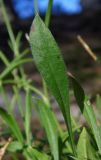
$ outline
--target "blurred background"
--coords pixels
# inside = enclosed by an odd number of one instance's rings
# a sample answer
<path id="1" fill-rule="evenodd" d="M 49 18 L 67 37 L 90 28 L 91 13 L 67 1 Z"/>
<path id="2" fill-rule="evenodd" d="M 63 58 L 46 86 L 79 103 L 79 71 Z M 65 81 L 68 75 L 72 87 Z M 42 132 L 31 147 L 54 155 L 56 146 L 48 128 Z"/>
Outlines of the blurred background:
<path id="1" fill-rule="evenodd" d="M 78 34 L 79 36 L 80 34 L 83 38 L 91 48 L 96 54 L 96 55 L 100 57 L 101 47 L 101 1 L 99 0 L 54 0 L 52 12 L 52 16 L 51 20 L 50 29 L 55 38 L 59 45 L 63 54 L 65 61 L 67 64 L 70 71 L 82 82 L 84 82 L 83 84 L 87 89 L 90 93 L 93 89 L 93 93 L 97 93 L 101 85 L 100 79 L 101 71 L 100 65 L 92 60 L 92 59 L 87 53 L 81 45 L 77 39 Z M 25 37 L 25 33 L 29 33 L 30 27 L 30 26 L 35 15 L 35 10 L 36 6 L 43 20 L 47 9 L 48 0 L 38 0 L 36 5 L 36 1 L 32 0 L 5 0 L 8 16 L 12 25 L 13 29 L 16 35 L 19 31 L 23 32 L 23 35 L 21 47 L 24 48 L 29 47 L 29 45 Z M 4 23 L 2 14 L 0 8 L 0 49 L 4 51 L 9 59 L 12 59 L 11 52 L 11 51 L 8 46 L 8 36 L 6 28 Z M 32 69 L 30 64 L 26 69 L 28 72 L 33 74 L 33 66 Z M 35 77 L 36 83 L 40 83 L 40 81 L 36 72 L 35 71 L 35 75 L 32 75 Z M 2 68 L 2 63 L 0 63 L 0 68 Z"/>

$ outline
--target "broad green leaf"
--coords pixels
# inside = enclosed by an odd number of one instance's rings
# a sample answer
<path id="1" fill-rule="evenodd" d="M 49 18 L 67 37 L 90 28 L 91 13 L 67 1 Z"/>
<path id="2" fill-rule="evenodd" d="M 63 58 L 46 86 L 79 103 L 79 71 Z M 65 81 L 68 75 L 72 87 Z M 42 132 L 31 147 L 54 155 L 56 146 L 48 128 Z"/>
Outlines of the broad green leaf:
<path id="1" fill-rule="evenodd" d="M 37 104 L 36 109 L 38 114 L 40 118 L 41 123 L 44 128 L 47 135 L 48 140 L 50 145 L 51 151 L 54 158 L 54 160 L 58 160 L 60 159 L 59 156 L 59 141 L 60 137 L 59 133 L 60 134 L 58 129 L 59 129 L 56 122 L 54 118 L 54 115 L 52 111 L 51 112 L 51 108 L 46 105 L 43 101 L 39 99 L 38 101 L 37 99 Z"/>
<path id="2" fill-rule="evenodd" d="M 83 89 L 80 85 L 75 78 L 71 77 L 72 82 L 75 96 L 76 98 L 76 100 L 80 109 L 82 113 L 85 117 L 86 120 L 90 126 L 94 135 L 96 142 L 100 153 L 101 155 L 101 137 L 96 121 L 96 119 L 93 108 L 88 98 L 85 94 Z"/>
<path id="3" fill-rule="evenodd" d="M 11 114 L 7 113 L 7 111 L 3 110 L 5 109 L 0 108 L 0 115 L 7 125 L 9 128 L 10 126 L 10 128 L 12 132 L 15 137 L 16 138 L 17 138 L 20 143 L 23 143 L 24 140 L 22 134 L 18 125 L 15 119 Z"/>
<path id="4" fill-rule="evenodd" d="M 18 141 L 14 141 L 12 142 L 8 145 L 7 150 L 10 152 L 15 152 L 19 151 L 23 149 L 23 145 Z"/>
<path id="5" fill-rule="evenodd" d="M 83 128 L 82 132 L 81 132 L 77 146 L 77 150 L 78 160 L 84 159 L 85 160 L 96 160 L 97 156 L 96 158 L 96 153 L 90 142 L 90 139 L 88 134 L 85 128 Z"/>
<path id="6" fill-rule="evenodd" d="M 27 157 L 31 158 L 31 160 L 51 160 L 49 156 L 47 154 L 40 152 L 34 148 L 33 148 L 30 146 L 28 147 L 24 150 L 24 154 L 28 156 Z"/>
<path id="7" fill-rule="evenodd" d="M 74 146 L 73 144 L 72 131 L 70 115 L 69 97 L 69 93 L 68 80 L 66 73 L 66 67 L 63 60 L 56 42 L 55 41 L 51 33 L 45 25 L 38 15 L 37 14 L 32 25 L 30 35 L 30 41 L 33 57 L 37 67 L 45 81 L 47 85 L 56 99 L 59 105 L 62 112 L 67 126 L 68 126 L 68 130 L 71 142 L 72 147 L 74 152 L 75 152 Z"/>

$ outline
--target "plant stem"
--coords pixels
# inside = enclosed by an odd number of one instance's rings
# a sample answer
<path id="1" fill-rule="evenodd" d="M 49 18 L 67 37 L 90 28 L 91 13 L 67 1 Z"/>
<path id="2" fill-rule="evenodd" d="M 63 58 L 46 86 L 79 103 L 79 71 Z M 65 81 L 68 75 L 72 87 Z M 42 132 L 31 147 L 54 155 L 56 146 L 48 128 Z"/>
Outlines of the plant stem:
<path id="1" fill-rule="evenodd" d="M 31 145 L 31 133 L 30 129 L 31 117 L 31 92 L 29 88 L 26 88 L 25 92 L 26 90 L 26 94 L 25 101 L 26 101 L 25 104 L 26 108 L 25 106 L 25 128 L 27 143 L 27 145 Z"/>
<path id="2" fill-rule="evenodd" d="M 16 67 L 28 62 L 32 62 L 32 59 L 30 58 L 25 58 L 27 59 L 23 59 L 11 64 L 12 65 L 8 65 L 10 66 L 4 70 L 1 74 L 0 77 L 0 81 L 8 75 L 12 70 L 16 68 Z"/>
<path id="3" fill-rule="evenodd" d="M 13 88 L 15 96 L 16 94 L 17 100 L 18 108 L 22 118 L 24 117 L 24 114 L 22 106 L 23 106 L 22 100 L 21 96 L 19 92 L 19 88 L 15 86 Z"/>
<path id="4" fill-rule="evenodd" d="M 0 51 L 0 58 L 7 67 L 9 64 L 9 62 L 5 55 L 4 55 L 2 51 Z"/>
<path id="5" fill-rule="evenodd" d="M 53 0 L 49 0 L 48 5 L 48 7 L 45 18 L 45 23 L 47 27 L 49 27 L 51 15 L 52 6 L 53 4 Z"/>
<path id="6" fill-rule="evenodd" d="M 15 40 L 14 34 L 13 34 L 11 25 L 10 25 L 8 17 L 6 11 L 3 1 L 4 0 L 1 0 L 0 5 L 1 3 L 1 8 L 4 19 L 7 29 L 7 30 L 9 34 L 9 36 L 11 40 L 12 44 L 13 44 L 16 45 L 14 44 Z"/>
<path id="7" fill-rule="evenodd" d="M 9 100 L 3 85 L 2 86 L 2 82 L 1 81 L 0 87 L 0 91 L 2 95 L 2 98 L 5 104 L 5 108 L 6 106 L 9 111 L 9 107 L 7 106 L 10 106 Z M 6 100 L 5 101 L 5 99 L 6 99 Z"/>
<path id="8" fill-rule="evenodd" d="M 38 0 L 34 0 L 34 6 L 35 14 L 39 13 L 38 4 Z"/>

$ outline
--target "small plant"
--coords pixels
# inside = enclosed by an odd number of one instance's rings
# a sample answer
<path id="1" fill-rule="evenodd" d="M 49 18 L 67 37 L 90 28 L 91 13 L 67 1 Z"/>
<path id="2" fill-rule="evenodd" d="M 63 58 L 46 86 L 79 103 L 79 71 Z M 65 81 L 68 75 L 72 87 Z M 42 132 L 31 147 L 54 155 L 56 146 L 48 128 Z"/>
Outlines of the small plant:
<path id="1" fill-rule="evenodd" d="M 1 73 L 0 77 L 1 91 L 6 95 L 4 88 L 4 84 L 11 83 L 14 94 L 11 102 L 8 106 L 7 110 L 0 108 L 0 115 L 6 124 L 9 129 L 9 133 L 5 133 L 10 137 L 5 146 L 1 146 L 2 155 L 1 153 L 0 156 L 1 160 L 6 150 L 10 153 L 13 159 L 17 160 L 18 158 L 17 154 L 19 153 L 24 156 L 25 159 L 32 160 L 96 160 L 101 160 L 101 120 L 99 120 L 99 124 L 97 124 L 95 114 L 94 112 L 88 96 L 85 93 L 83 89 L 75 78 L 69 72 L 67 75 L 67 70 L 59 49 L 57 44 L 51 33 L 48 28 L 50 20 L 50 16 L 52 5 L 52 0 L 49 1 L 48 10 L 46 16 L 45 23 L 43 22 L 38 14 L 36 15 L 31 28 L 29 39 L 34 61 L 38 69 L 41 74 L 43 79 L 44 89 L 44 93 L 35 88 L 27 77 L 23 69 L 22 64 L 33 60 L 24 57 L 28 51 L 24 51 L 20 56 L 19 51 L 19 47 L 18 47 L 20 43 L 19 39 L 20 35 L 16 38 L 14 36 L 10 25 L 5 13 L 6 13 L 3 3 L 2 4 L 5 21 L 11 41 L 9 43 L 15 54 L 14 60 L 10 63 L 1 51 L 1 57 L 7 68 Z M 35 145 L 35 140 L 30 128 L 31 114 L 31 108 L 33 105 L 36 110 L 40 120 L 41 124 L 45 131 L 47 140 L 49 145 L 46 151 L 40 150 L 36 144 Z M 86 121 L 88 125 L 88 127 L 79 126 L 75 121 L 70 112 L 69 79 L 72 83 L 72 86 L 74 93 L 78 106 Z M 55 114 L 52 110 L 50 101 L 48 95 L 48 91 L 47 86 L 55 98 L 63 115 L 67 129 L 68 130 L 64 131 L 58 121 Z M 19 102 L 18 104 L 24 126 L 24 134 L 21 130 L 17 123 L 13 112 L 14 106 L 15 101 Z M 21 98 L 19 94 L 21 89 L 24 89 L 25 93 L 25 114 L 22 109 Z M 99 114 L 101 111 L 101 97 L 97 95 L 97 103 Z M 13 75 L 13 79 L 5 79 L 9 73 Z M 38 96 L 33 101 L 32 92 L 35 92 Z M 78 139 L 75 139 L 75 132 L 78 136 Z M 2 131 L 1 134 L 3 136 L 6 134 Z M 20 72 L 20 76 L 16 73 L 19 71 Z"/>
<path id="2" fill-rule="evenodd" d="M 82 114 L 85 116 L 86 120 L 88 123 L 89 127 L 91 127 L 91 133 L 84 128 L 83 128 L 79 138 L 77 146 L 76 147 L 75 142 L 73 138 L 73 133 L 71 117 L 70 111 L 69 96 L 69 85 L 66 67 L 60 54 L 60 52 L 56 43 L 53 37 L 50 32 L 42 21 L 38 15 L 37 15 L 33 23 L 32 28 L 34 27 L 34 31 L 33 33 L 33 28 L 30 34 L 30 39 L 34 60 L 41 74 L 45 80 L 47 84 L 57 101 L 59 105 L 68 129 L 69 139 L 70 139 L 69 144 L 70 144 L 72 157 L 79 159 L 98 159 L 100 158 L 101 150 L 101 136 L 99 128 L 96 123 L 96 120 L 92 105 L 91 104 L 88 97 L 84 92 L 84 91 L 80 85 L 74 77 L 69 74 L 70 78 L 71 79 L 75 97 Z M 61 135 L 59 138 L 58 128 L 57 126 L 57 145 L 58 154 L 56 157 L 58 157 L 58 158 L 55 158 L 54 154 L 54 159 L 59 159 L 59 155 L 59 153 L 63 152 L 58 150 L 59 146 L 58 145 L 59 144 L 58 140 L 60 140 L 61 138 L 61 143 L 62 143 Z M 54 141 L 51 140 L 50 147 L 52 146 L 53 148 Z M 40 111 L 41 109 L 42 108 L 40 104 Z M 54 126 L 54 122 L 53 124 L 51 123 L 53 127 Z M 56 153 L 55 149 L 53 149 L 55 152 Z M 55 132 L 54 136 L 56 136 Z M 55 137 L 54 137 L 55 141 L 56 139 Z M 91 135 L 92 132 L 92 137 Z"/>

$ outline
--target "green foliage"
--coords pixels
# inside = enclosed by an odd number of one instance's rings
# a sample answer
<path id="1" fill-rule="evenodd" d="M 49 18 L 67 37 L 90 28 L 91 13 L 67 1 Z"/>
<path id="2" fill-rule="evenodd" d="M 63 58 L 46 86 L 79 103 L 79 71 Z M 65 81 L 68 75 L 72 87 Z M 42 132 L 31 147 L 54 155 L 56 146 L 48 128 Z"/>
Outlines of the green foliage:
<path id="1" fill-rule="evenodd" d="M 97 95 L 96 100 L 97 107 L 99 112 L 99 114 L 100 116 L 101 114 L 101 96 L 99 95 Z M 100 120 L 101 120 L 101 118 L 99 115 Z"/>
<path id="2" fill-rule="evenodd" d="M 88 159 L 95 160 L 97 159 L 96 155 L 96 151 L 94 149 L 91 144 L 89 135 L 86 130 L 87 129 L 83 128 L 82 132 L 81 132 L 77 146 L 77 150 L 78 160 L 84 159 Z"/>
<path id="3" fill-rule="evenodd" d="M 60 51 L 52 35 L 40 18 L 38 14 L 35 18 L 31 28 L 30 36 L 30 40 L 32 51 L 33 57 L 38 69 L 46 82 L 47 85 L 50 89 L 57 101 L 63 114 L 66 124 L 69 130 L 69 132 L 71 143 L 74 152 L 75 154 L 75 151 L 73 143 L 72 131 L 70 115 L 69 96 L 68 80 L 66 72 L 66 68 L 63 60 L 60 54 Z M 33 29 L 34 27 L 34 31 L 33 33 Z"/>
<path id="4" fill-rule="evenodd" d="M 36 109 L 39 115 L 41 123 L 44 128 L 46 132 L 47 136 L 50 146 L 52 154 L 54 158 L 54 160 L 59 160 L 59 153 L 60 155 L 59 146 L 60 141 L 59 143 L 60 137 L 57 123 L 54 116 L 53 112 L 52 112 L 50 107 L 41 100 L 38 100 L 37 103 Z"/>
<path id="5" fill-rule="evenodd" d="M 19 142 L 23 143 L 24 140 L 20 130 L 16 121 L 14 117 L 14 116 L 11 115 L 7 113 L 4 109 L 0 108 L 0 115 L 6 123 L 7 125 L 8 126 L 9 126 L 12 131 L 12 132 Z"/>
<path id="6" fill-rule="evenodd" d="M 38 151 L 30 146 L 26 149 L 25 148 L 25 153 L 23 153 L 33 160 L 50 160 L 50 157 L 44 153 L 42 153 Z"/>
<path id="7" fill-rule="evenodd" d="M 20 151 L 24 148 L 23 147 L 22 143 L 21 143 L 17 141 L 14 141 L 10 143 L 7 148 L 7 151 L 11 152 L 15 152 L 14 153 L 18 151 Z"/>
<path id="8" fill-rule="evenodd" d="M 84 91 L 80 85 L 77 81 L 77 80 L 72 77 L 72 80 L 74 92 L 78 105 L 82 113 L 85 117 L 87 121 L 90 126 L 95 137 L 96 142 L 98 146 L 100 154 L 101 154 L 101 140 L 100 142 L 101 136 L 96 122 L 96 118 L 94 113 L 93 108 L 88 98 L 84 92 Z"/>
<path id="9" fill-rule="evenodd" d="M 12 141 L 8 144 L 7 148 L 7 153 L 11 155 L 13 159 L 18 159 L 17 154 L 19 153 L 23 155 L 25 159 L 30 160 L 95 160 L 101 160 L 101 119 L 99 115 L 99 126 L 96 121 L 96 117 L 92 106 L 88 97 L 81 86 L 75 78 L 69 74 L 67 77 L 67 70 L 58 46 L 56 42 L 48 28 L 50 20 L 52 5 L 53 0 L 49 0 L 48 8 L 45 19 L 45 25 L 37 13 L 33 22 L 30 33 L 29 42 L 30 43 L 33 56 L 36 65 L 43 78 L 43 87 L 44 92 L 42 92 L 32 85 L 32 81 L 24 71 L 23 64 L 33 61 L 33 59 L 25 56 L 29 53 L 29 49 L 23 50 L 25 51 L 20 51 L 21 39 L 22 34 L 20 31 L 15 38 L 15 36 L 12 30 L 6 11 L 3 1 L 0 1 L 0 3 L 5 22 L 8 32 L 10 40 L 8 42 L 9 46 L 13 52 L 14 59 L 11 61 L 8 60 L 5 55 L 1 50 L 0 53 L 0 58 L 3 62 L 6 68 L 1 72 L 0 77 L 0 94 L 2 95 L 5 102 L 5 108 L 7 109 L 0 108 L 0 117 L 3 119 L 2 124 L 5 126 L 3 131 L 0 132 L 0 137 L 11 137 Z M 39 140 L 42 146 L 41 149 L 36 143 L 35 134 L 31 130 L 32 106 L 36 110 L 41 124 L 44 129 L 45 133 L 45 142 L 47 142 L 47 148 L 45 151 L 43 143 L 43 138 Z M 74 93 L 78 106 L 88 125 L 87 128 L 80 126 L 75 120 L 70 112 L 70 108 L 69 93 L 70 90 L 69 85 L 69 77 L 72 84 L 72 86 Z M 55 114 L 52 109 L 49 97 L 49 93 L 47 87 L 48 87 L 58 103 L 61 112 L 65 121 L 64 123 L 66 124 L 67 130 L 64 131 L 59 123 L 57 118 Z M 18 105 L 18 109 L 21 116 L 24 129 L 22 131 L 18 124 L 14 112 L 16 102 Z M 13 94 L 11 101 L 7 100 L 5 86 L 10 84 Z M 97 100 L 96 100 L 99 113 L 101 113 L 101 97 L 97 95 Z M 25 107 L 23 111 L 23 101 L 21 98 L 20 93 L 23 88 L 25 95 Z M 33 93 L 37 95 L 37 98 L 34 97 L 34 102 L 32 99 L 32 95 Z M 0 144 L 0 149 L 4 149 L 5 145 Z M 74 138 L 76 133 L 79 138 Z M 37 6 L 37 1 L 35 1 L 35 2 Z M 38 11 L 36 8 L 36 12 Z"/>

